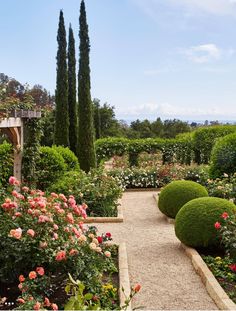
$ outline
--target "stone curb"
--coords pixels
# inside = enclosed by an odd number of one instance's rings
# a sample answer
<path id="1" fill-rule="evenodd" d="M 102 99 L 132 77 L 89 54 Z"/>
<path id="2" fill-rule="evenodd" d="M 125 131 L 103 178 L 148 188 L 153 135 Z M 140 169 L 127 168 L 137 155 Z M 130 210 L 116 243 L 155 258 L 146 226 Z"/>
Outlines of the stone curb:
<path id="1" fill-rule="evenodd" d="M 126 297 L 129 297 L 130 293 L 130 288 L 131 290 L 130 284 L 128 268 L 128 262 L 127 257 L 126 244 L 124 243 L 120 243 L 119 246 L 119 287 L 120 285 L 119 291 L 120 303 L 120 307 L 124 306 L 125 304 Z M 131 305 L 130 303 L 126 310 L 130 311 L 132 310 Z M 123 292 L 122 290 L 123 287 Z"/>
<path id="2" fill-rule="evenodd" d="M 181 246 L 184 250 L 186 254 L 190 259 L 195 270 L 199 275 L 202 281 L 206 288 L 209 295 L 215 303 L 220 310 L 236 310 L 236 304 L 231 300 L 223 289 L 218 282 L 202 258 L 196 250 L 181 243 Z M 163 215 L 167 222 L 171 224 L 175 224 L 175 220 L 170 218 L 163 214 Z M 158 203 L 158 196 L 154 195 L 153 196 L 154 200 L 155 198 L 156 203 Z"/>
<path id="3" fill-rule="evenodd" d="M 121 200 L 118 200 L 119 204 L 117 208 L 117 217 L 88 217 L 82 221 L 85 223 L 120 223 L 124 221 L 123 209 L 122 208 L 121 204 Z"/>
<path id="4" fill-rule="evenodd" d="M 156 191 L 156 192 L 160 191 L 160 188 L 129 188 L 124 190 L 126 191 L 124 192 L 151 192 Z"/>
<path id="5" fill-rule="evenodd" d="M 163 216 L 164 219 L 170 224 L 175 224 L 175 219 L 170 218 L 164 214 L 159 210 Z M 157 204 L 158 205 L 158 201 L 159 197 L 158 194 L 160 193 L 159 191 L 157 195 L 153 194 L 153 197 Z M 156 207 L 158 208 L 158 206 Z"/>
<path id="6" fill-rule="evenodd" d="M 190 258 L 193 266 L 197 273 L 200 275 L 201 279 L 207 290 L 209 295 L 213 300 L 216 304 L 219 309 L 222 310 L 236 310 L 236 304 L 231 300 L 223 289 L 218 282 L 204 261 L 196 250 L 181 243 L 181 247 L 185 250 L 186 255 Z"/>

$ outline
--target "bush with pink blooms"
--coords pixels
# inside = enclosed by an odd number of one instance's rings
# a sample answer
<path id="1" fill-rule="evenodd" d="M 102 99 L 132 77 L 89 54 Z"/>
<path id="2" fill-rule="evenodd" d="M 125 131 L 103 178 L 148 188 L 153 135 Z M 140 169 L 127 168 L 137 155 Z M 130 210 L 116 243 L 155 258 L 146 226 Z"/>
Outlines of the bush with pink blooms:
<path id="1" fill-rule="evenodd" d="M 77 204 L 73 195 L 67 197 L 63 194 L 52 193 L 48 196 L 40 190 L 31 190 L 27 187 L 21 187 L 15 178 L 11 177 L 9 181 L 12 187 L 12 192 L 4 201 L 0 208 L 0 278 L 1 288 L 10 284 L 17 284 L 21 294 L 18 300 L 19 309 L 31 309 L 38 310 L 46 307 L 57 311 L 57 303 L 61 309 L 68 298 L 60 294 L 66 283 L 69 273 L 75 278 L 83 282 L 87 291 L 98 296 L 102 294 L 103 275 L 105 271 L 108 275 L 117 272 L 113 257 L 110 250 L 104 242 L 111 239 L 110 232 L 97 238 L 96 227 L 86 228 L 82 221 L 86 216 L 87 204 Z M 18 192 L 14 189 L 15 185 L 21 188 Z M 61 301 L 58 297 L 62 297 L 64 301 Z M 59 295 L 55 294 L 59 291 Z"/>
<path id="2" fill-rule="evenodd" d="M 224 212 L 221 216 L 221 220 L 215 223 L 215 229 L 218 231 L 218 235 L 225 250 L 227 255 L 233 259 L 236 264 L 236 214 L 231 215 L 226 212 Z"/>

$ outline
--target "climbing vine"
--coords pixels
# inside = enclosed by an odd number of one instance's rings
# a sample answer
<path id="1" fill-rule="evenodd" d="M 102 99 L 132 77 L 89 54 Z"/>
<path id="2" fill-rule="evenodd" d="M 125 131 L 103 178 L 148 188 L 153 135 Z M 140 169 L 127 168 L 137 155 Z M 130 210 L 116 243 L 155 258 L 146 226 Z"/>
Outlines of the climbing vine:
<path id="1" fill-rule="evenodd" d="M 22 169 L 23 181 L 27 181 L 27 182 L 31 187 L 36 185 L 37 179 L 38 179 L 36 167 L 36 163 L 37 163 L 40 157 L 40 142 L 42 134 L 42 123 L 41 119 L 29 119 L 24 122 L 24 127 L 25 139 L 23 155 Z"/>

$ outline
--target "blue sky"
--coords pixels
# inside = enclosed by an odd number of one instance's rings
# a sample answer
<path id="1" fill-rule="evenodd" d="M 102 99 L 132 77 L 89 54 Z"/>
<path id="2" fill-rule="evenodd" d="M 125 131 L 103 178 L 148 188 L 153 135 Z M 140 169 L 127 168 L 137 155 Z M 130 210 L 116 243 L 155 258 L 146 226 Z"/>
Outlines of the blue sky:
<path id="1" fill-rule="evenodd" d="M 86 0 L 86 5 L 91 45 L 91 70 L 92 96 L 100 99 L 102 103 L 106 102 L 115 107 L 116 114 L 119 119 L 167 118 L 178 118 L 186 120 L 203 120 L 207 119 L 236 120 L 236 0 Z M 28 82 L 31 85 L 40 84 L 54 93 L 55 87 L 56 63 L 55 59 L 57 48 L 56 38 L 58 23 L 59 10 L 63 9 L 67 29 L 71 21 L 78 47 L 78 34 L 79 0 L 1 0 L 0 19 L 0 36 L 1 40 L 0 57 L 0 71 L 24 83 Z"/>

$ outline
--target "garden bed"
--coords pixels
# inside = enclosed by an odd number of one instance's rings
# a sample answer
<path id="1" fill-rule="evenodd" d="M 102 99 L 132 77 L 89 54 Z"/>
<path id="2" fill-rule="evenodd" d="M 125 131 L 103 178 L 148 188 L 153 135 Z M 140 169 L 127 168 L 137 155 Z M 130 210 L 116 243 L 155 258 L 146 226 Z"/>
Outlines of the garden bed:
<path id="1" fill-rule="evenodd" d="M 112 280 L 112 284 L 104 285 L 107 286 L 113 286 L 119 288 L 118 298 L 119 300 L 119 304 L 121 307 L 125 305 L 125 301 L 130 294 L 130 285 L 128 269 L 127 256 L 126 247 L 125 243 L 121 243 L 121 244 L 117 246 L 118 250 L 117 256 L 114 260 L 116 264 L 118 272 L 113 274 L 112 276 L 104 274 L 104 284 L 110 280 Z M 0 310 L 12 310 L 17 306 L 16 300 L 20 293 L 18 288 L 18 284 L 0 284 L 0 306 Z M 65 280 L 60 277 L 60 275 L 55 276 L 56 284 L 56 289 L 50 299 L 54 299 L 57 303 L 62 305 L 68 300 L 68 296 L 66 295 L 65 288 L 66 284 Z M 131 305 L 129 304 L 126 310 L 131 310 Z M 8 298 L 5 302 L 1 300 L 4 297 Z M 116 245 L 112 244 L 111 246 L 113 249 Z"/>
<path id="2" fill-rule="evenodd" d="M 201 279 L 207 290 L 210 296 L 214 301 L 219 309 L 222 310 L 234 310 L 236 309 L 236 305 L 229 297 L 219 283 L 202 258 L 196 250 L 187 246 L 182 243 L 181 244 L 182 247 L 185 251 L 187 256 L 190 258 L 194 268 L 199 275 L 200 275 Z"/>
<path id="3" fill-rule="evenodd" d="M 117 217 L 87 217 L 85 220 L 84 218 L 84 223 L 120 223 L 124 221 L 123 210 L 121 205 L 120 202 L 117 208 Z"/>

